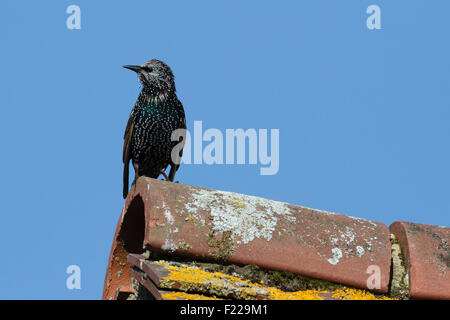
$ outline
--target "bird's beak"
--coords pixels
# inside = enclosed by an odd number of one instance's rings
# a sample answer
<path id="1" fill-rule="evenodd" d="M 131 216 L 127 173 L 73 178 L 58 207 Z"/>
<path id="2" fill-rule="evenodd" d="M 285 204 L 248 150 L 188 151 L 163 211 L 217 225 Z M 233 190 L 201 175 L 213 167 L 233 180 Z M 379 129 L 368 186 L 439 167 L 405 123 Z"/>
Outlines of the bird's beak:
<path id="1" fill-rule="evenodd" d="M 139 72 L 141 71 L 142 67 L 137 65 L 126 65 L 122 67 L 133 71 L 138 73 Z"/>

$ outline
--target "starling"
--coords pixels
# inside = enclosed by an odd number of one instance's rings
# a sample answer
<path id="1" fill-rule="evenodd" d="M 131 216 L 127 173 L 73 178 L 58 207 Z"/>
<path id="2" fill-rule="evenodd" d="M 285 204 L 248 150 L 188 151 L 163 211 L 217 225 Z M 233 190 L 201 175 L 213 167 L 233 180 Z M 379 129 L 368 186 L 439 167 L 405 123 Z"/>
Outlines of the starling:
<path id="1" fill-rule="evenodd" d="M 129 117 L 124 135 L 123 158 L 124 165 L 123 180 L 123 197 L 126 198 L 128 193 L 129 167 L 130 159 L 135 170 L 135 182 L 139 176 L 145 176 L 156 179 L 161 174 L 169 181 L 173 181 L 181 158 L 182 149 L 178 152 L 179 159 L 172 159 L 172 149 L 184 139 L 180 137 L 178 141 L 172 141 L 172 133 L 178 129 L 186 129 L 185 115 L 182 103 L 177 99 L 173 72 L 164 62 L 154 59 L 140 66 L 132 65 L 122 66 L 136 72 L 142 85 L 142 89 Z M 170 163 L 171 167 L 168 177 L 165 171 Z"/>

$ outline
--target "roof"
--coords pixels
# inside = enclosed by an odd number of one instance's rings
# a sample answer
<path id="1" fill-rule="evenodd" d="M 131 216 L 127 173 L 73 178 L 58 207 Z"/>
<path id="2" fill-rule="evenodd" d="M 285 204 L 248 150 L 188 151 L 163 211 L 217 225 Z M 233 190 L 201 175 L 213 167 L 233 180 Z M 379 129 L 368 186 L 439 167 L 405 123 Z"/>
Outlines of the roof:
<path id="1" fill-rule="evenodd" d="M 388 228 L 385 224 L 236 193 L 206 189 L 141 177 L 128 195 L 114 237 L 105 278 L 103 299 L 143 298 L 158 299 L 207 299 L 211 298 L 240 299 L 332 299 L 419 298 L 450 299 L 449 252 L 449 228 L 402 222 L 395 222 Z M 248 273 L 245 268 L 254 270 Z"/>

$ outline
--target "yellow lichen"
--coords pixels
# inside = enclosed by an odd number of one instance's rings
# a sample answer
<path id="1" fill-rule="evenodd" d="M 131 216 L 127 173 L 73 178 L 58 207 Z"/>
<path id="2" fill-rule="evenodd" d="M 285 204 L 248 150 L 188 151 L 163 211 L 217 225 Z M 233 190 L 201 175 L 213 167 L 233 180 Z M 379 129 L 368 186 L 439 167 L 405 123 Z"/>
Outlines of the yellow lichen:
<path id="1" fill-rule="evenodd" d="M 192 222 L 197 221 L 197 218 L 191 214 L 187 217 L 187 220 Z"/>
<path id="2" fill-rule="evenodd" d="M 169 272 L 168 276 L 161 280 L 161 285 L 171 289 L 175 283 L 181 284 L 180 290 L 187 291 L 193 290 L 221 296 L 228 296 L 240 299 L 252 299 L 261 298 L 279 300 L 322 300 L 323 298 L 318 294 L 323 291 L 310 290 L 291 292 L 285 292 L 274 287 L 266 287 L 259 283 L 254 283 L 242 278 L 225 274 L 220 272 L 208 272 L 198 268 L 192 267 L 184 267 L 172 266 L 162 260 L 155 262 L 164 265 Z"/>
<path id="3" fill-rule="evenodd" d="M 231 199 L 226 201 L 228 202 L 239 208 L 243 209 L 246 208 L 246 204 L 243 202 L 239 200 L 241 199 Z"/>
<path id="4" fill-rule="evenodd" d="M 318 294 L 323 293 L 324 293 L 324 291 L 312 290 L 305 290 L 293 292 L 285 292 L 276 288 L 272 287 L 268 287 L 269 293 L 270 291 L 269 299 L 274 300 L 322 300 L 325 299 Z"/>
<path id="5" fill-rule="evenodd" d="M 364 290 L 348 288 L 344 288 L 343 290 L 339 289 L 333 291 L 333 296 L 331 297 L 343 300 L 397 300 L 395 299 L 383 296 L 381 297 L 377 297 L 373 294 Z"/>
<path id="6" fill-rule="evenodd" d="M 198 294 L 192 294 L 183 292 L 179 292 L 175 291 L 173 292 L 167 293 L 163 293 L 162 295 L 163 299 L 170 300 L 224 300 L 219 298 L 206 296 Z"/>
<path id="7" fill-rule="evenodd" d="M 165 261 L 153 261 L 164 266 L 170 273 L 161 280 L 161 286 L 165 288 L 172 288 L 176 283 L 179 287 L 178 290 L 187 291 L 194 291 L 224 297 L 230 297 L 240 299 L 259 299 L 282 300 L 323 300 L 324 298 L 321 294 L 331 293 L 329 291 L 311 290 L 304 290 L 292 292 L 286 292 L 275 287 L 264 286 L 262 281 L 259 283 L 254 283 L 239 277 L 230 275 L 220 272 L 209 272 L 197 267 L 185 266 L 174 266 Z M 338 289 L 331 292 L 333 298 L 345 300 L 392 300 L 386 296 L 377 297 L 371 293 L 364 290 L 344 287 L 343 289 Z"/>

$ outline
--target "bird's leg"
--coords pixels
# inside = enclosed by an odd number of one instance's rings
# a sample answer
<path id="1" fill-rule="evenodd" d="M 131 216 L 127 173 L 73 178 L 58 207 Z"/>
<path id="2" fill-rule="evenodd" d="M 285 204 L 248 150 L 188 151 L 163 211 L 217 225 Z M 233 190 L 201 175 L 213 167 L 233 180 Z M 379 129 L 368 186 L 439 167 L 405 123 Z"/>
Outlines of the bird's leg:
<path id="1" fill-rule="evenodd" d="M 133 162 L 133 166 L 135 170 L 135 177 L 132 184 L 132 187 L 134 187 L 134 191 L 136 191 L 136 182 L 139 177 L 139 165 L 134 163 Z"/>
<path id="2" fill-rule="evenodd" d="M 169 179 L 167 175 L 167 173 L 166 175 L 164 168 L 163 170 L 162 168 L 161 173 L 164 177 L 166 180 L 167 181 L 169 181 Z"/>

